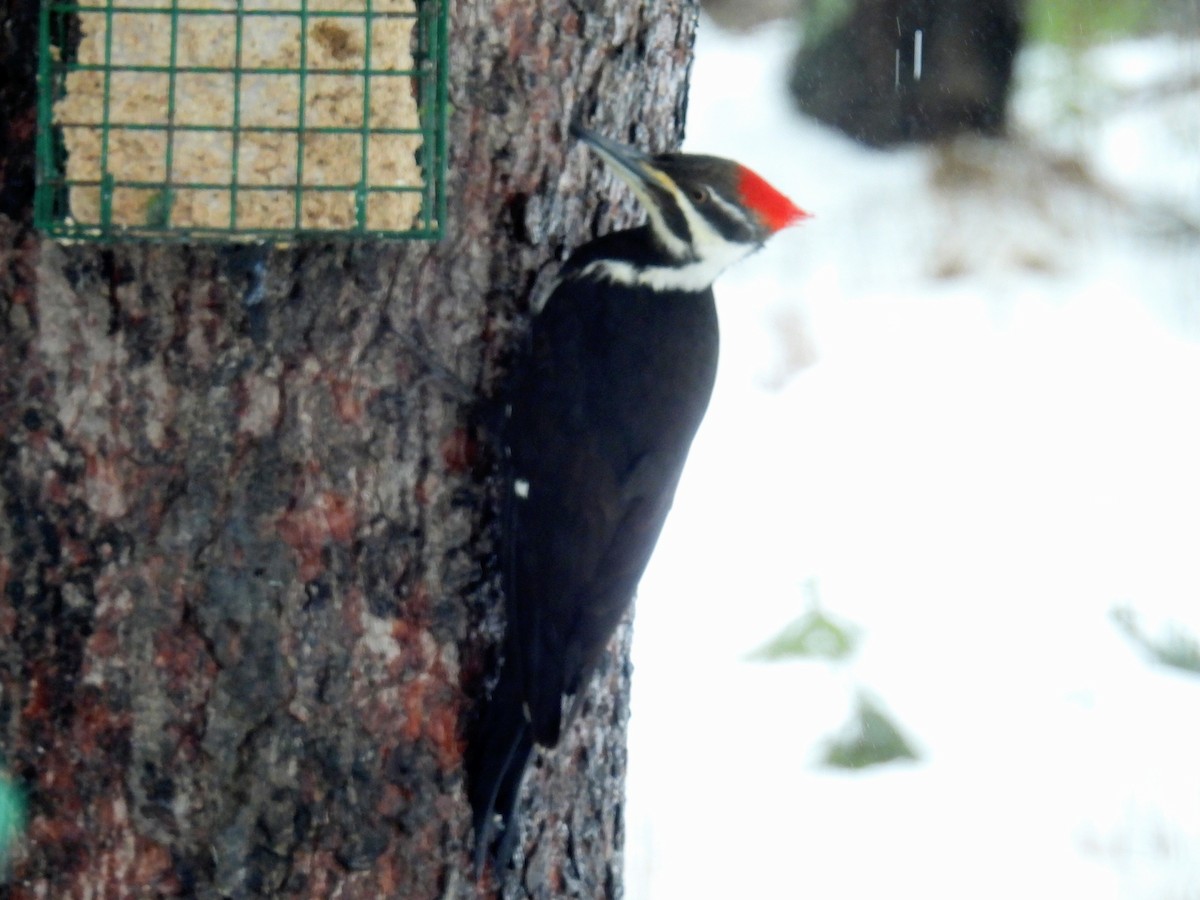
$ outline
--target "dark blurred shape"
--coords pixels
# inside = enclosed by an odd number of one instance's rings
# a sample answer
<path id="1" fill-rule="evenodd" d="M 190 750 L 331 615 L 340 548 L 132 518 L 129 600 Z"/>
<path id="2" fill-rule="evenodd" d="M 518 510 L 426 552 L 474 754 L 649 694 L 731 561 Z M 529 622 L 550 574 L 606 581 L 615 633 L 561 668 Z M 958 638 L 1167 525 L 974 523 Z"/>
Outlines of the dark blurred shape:
<path id="1" fill-rule="evenodd" d="M 1014 58 L 1023 32 L 1023 0 L 856 0 L 834 21 L 817 22 L 806 28 L 808 39 L 795 58 L 789 88 L 800 110 L 873 147 L 907 142 L 924 142 L 965 132 L 993 135 L 1003 131 Z"/>
<path id="2" fill-rule="evenodd" d="M 728 30 L 745 31 L 767 22 L 790 17 L 795 14 L 795 0 L 701 0 L 701 7 L 717 25 Z"/>
<path id="3" fill-rule="evenodd" d="M 1168 623 L 1156 634 L 1152 635 L 1147 632 L 1139 615 L 1131 607 L 1123 606 L 1113 610 L 1110 616 L 1119 629 L 1155 663 L 1191 674 L 1200 674 L 1200 643 L 1194 635 L 1176 623 Z"/>

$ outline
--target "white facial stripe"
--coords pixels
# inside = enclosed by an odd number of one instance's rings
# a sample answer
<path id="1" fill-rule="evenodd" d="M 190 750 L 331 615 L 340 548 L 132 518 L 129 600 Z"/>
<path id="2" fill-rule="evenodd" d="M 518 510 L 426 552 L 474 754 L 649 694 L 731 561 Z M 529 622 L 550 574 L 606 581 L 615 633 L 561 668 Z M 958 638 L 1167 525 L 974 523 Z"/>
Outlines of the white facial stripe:
<path id="1" fill-rule="evenodd" d="M 695 208 L 691 201 L 676 187 L 672 185 L 672 193 L 684 216 L 692 236 L 691 253 L 698 264 L 704 264 L 706 271 L 711 271 L 711 283 L 724 269 L 748 255 L 755 247 L 730 241 L 711 225 Z M 708 198 L 737 219 L 746 222 L 745 213 L 711 190 Z"/>
<path id="2" fill-rule="evenodd" d="M 643 207 L 647 210 L 652 229 L 663 245 L 676 258 L 686 258 L 690 251 L 688 244 L 668 228 L 660 213 L 655 199 L 646 188 L 641 178 L 630 171 L 624 161 L 615 157 L 603 146 L 593 144 L 593 149 L 605 160 L 616 174 L 631 187 Z M 674 191 L 674 187 L 669 178 L 652 169 L 649 174 L 661 187 Z"/>
<path id="3" fill-rule="evenodd" d="M 725 198 L 715 191 L 710 191 L 710 201 L 721 207 L 729 217 L 742 223 L 746 228 L 751 229 L 753 224 L 748 217 L 745 210 Z"/>
<path id="4" fill-rule="evenodd" d="M 680 192 L 678 188 L 673 188 L 672 192 L 683 214 L 692 235 L 692 241 L 695 254 L 701 257 L 705 256 L 704 249 L 719 240 L 724 240 L 720 234 L 697 212 L 691 201 Z"/>
<path id="5" fill-rule="evenodd" d="M 642 206 L 647 210 L 651 226 L 665 248 L 673 256 L 680 258 L 686 258 L 690 253 L 690 248 L 687 242 L 674 233 L 666 224 L 659 209 L 657 201 L 640 181 L 631 176 L 623 178 L 632 187 Z M 669 187 L 672 193 L 676 192 L 673 183 Z M 623 170 L 618 170 L 623 174 Z"/>
<path id="6" fill-rule="evenodd" d="M 692 253 L 697 265 L 706 272 L 710 284 L 724 269 L 748 255 L 755 247 L 751 245 L 730 241 L 711 225 L 695 208 L 692 203 L 677 187 L 672 192 L 684 216 L 692 235 Z M 732 214 L 736 218 L 746 222 L 744 213 L 714 192 L 710 191 L 710 202 L 714 202 Z"/>
<path id="7" fill-rule="evenodd" d="M 613 165 L 614 169 L 631 187 L 648 214 L 651 227 L 668 253 L 677 259 L 690 261 L 678 266 L 656 266 L 637 268 L 628 263 L 616 261 L 598 261 L 590 264 L 581 271 L 581 276 L 605 278 L 615 283 L 631 286 L 640 285 L 663 291 L 676 290 L 692 292 L 708 289 L 723 270 L 746 256 L 756 248 L 752 245 L 730 241 L 708 223 L 674 182 L 664 175 L 654 172 L 655 181 L 670 192 L 685 219 L 691 235 L 691 241 L 684 240 L 667 226 L 655 198 L 639 179 L 619 165 Z M 745 212 L 734 204 L 713 192 L 710 199 L 731 217 L 751 228 Z"/>

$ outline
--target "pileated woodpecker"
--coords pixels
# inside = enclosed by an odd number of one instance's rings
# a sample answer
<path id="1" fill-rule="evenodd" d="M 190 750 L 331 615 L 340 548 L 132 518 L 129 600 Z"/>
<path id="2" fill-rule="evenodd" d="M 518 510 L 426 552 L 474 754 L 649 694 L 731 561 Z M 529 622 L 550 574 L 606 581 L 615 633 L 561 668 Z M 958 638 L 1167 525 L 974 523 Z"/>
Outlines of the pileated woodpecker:
<path id="1" fill-rule="evenodd" d="M 557 284 L 532 323 L 531 346 L 514 371 L 506 406 L 502 546 L 507 623 L 501 674 L 470 739 L 467 760 L 468 792 L 474 812 L 476 873 L 491 849 L 497 871 L 508 865 L 519 830 L 514 814 L 522 779 L 534 745 L 554 746 L 594 666 L 630 602 L 667 515 L 694 435 L 707 409 L 718 361 L 718 324 L 711 284 L 722 270 L 762 246 L 767 237 L 808 215 L 750 170 L 721 158 L 673 153 L 651 156 L 573 126 L 572 130 L 631 186 L 650 214 L 646 225 L 608 234 L 579 247 L 562 267 Z"/>

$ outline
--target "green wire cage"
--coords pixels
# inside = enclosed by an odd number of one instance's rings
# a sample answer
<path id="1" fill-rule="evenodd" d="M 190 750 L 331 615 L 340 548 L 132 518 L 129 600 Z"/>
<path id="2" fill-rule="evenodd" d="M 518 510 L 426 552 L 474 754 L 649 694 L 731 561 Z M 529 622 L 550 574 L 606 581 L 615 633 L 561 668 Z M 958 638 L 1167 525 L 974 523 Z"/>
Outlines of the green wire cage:
<path id="1" fill-rule="evenodd" d="M 289 241 L 304 236 L 337 237 L 438 238 L 445 221 L 447 0 L 43 0 L 41 14 L 35 225 L 53 238 L 88 241 L 137 239 Z"/>

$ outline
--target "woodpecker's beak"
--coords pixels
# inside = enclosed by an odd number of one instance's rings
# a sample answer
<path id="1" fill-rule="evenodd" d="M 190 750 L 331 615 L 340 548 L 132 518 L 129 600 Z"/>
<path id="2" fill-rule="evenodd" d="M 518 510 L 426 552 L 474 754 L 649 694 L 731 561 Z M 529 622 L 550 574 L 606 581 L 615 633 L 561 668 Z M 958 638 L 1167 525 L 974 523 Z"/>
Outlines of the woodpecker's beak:
<path id="1" fill-rule="evenodd" d="M 576 123 L 571 123 L 570 133 L 590 146 L 614 171 L 644 198 L 647 186 L 670 190 L 672 186 L 671 180 L 651 163 L 651 156 L 635 148 L 623 145 L 588 130 Z"/>

